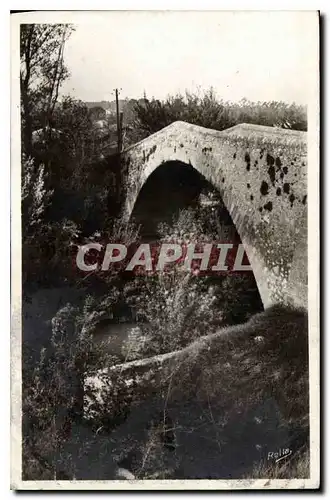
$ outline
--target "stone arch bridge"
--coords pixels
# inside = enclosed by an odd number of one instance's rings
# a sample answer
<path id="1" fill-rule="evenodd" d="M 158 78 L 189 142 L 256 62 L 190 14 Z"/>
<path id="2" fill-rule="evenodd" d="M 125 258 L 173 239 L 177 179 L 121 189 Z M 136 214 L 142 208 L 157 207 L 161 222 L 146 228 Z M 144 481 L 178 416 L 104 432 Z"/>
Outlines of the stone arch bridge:
<path id="1" fill-rule="evenodd" d="M 122 164 L 126 174 L 126 195 L 124 210 L 127 221 L 130 217 L 140 192 L 152 173 L 161 165 L 176 161 L 194 168 L 218 190 L 240 236 L 254 273 L 259 292 L 265 308 L 277 303 L 290 304 L 299 307 L 307 308 L 307 133 L 303 132 L 246 124 L 239 125 L 221 132 L 181 122 L 176 122 L 125 150 L 122 154 Z"/>

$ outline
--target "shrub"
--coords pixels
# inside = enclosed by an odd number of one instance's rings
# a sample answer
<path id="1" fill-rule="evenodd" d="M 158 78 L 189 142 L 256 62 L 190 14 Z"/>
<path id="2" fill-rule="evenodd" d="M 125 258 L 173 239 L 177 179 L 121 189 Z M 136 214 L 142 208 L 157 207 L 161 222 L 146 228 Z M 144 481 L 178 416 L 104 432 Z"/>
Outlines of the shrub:
<path id="1" fill-rule="evenodd" d="M 43 222 L 45 210 L 50 202 L 53 192 L 53 191 L 46 186 L 47 176 L 43 163 L 36 167 L 34 160 L 23 156 L 22 163 L 22 184 L 21 188 L 22 210 L 22 217 L 23 241 L 28 238 L 35 240 L 38 235 L 38 231 Z"/>

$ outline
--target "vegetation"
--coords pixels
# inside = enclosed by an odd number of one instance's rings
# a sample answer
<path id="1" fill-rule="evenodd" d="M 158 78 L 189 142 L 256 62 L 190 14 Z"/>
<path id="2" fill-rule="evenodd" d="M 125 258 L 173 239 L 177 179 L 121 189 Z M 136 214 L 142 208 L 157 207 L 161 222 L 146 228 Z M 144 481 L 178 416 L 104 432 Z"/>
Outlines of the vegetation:
<path id="1" fill-rule="evenodd" d="M 309 408 L 308 395 L 308 335 L 306 312 L 278 306 L 276 306 L 252 317 L 244 324 L 227 327 L 202 337 L 182 349 L 173 352 L 166 356 L 159 356 L 119 366 L 117 370 L 102 372 L 101 385 L 90 379 L 90 391 L 96 390 L 101 399 L 94 418 L 98 419 L 104 412 L 108 415 L 108 400 L 111 395 L 109 390 L 116 381 L 118 374 L 127 379 L 138 374 L 134 386 L 134 405 L 130 394 L 123 393 L 132 403 L 131 411 L 137 415 L 139 411 L 133 409 L 137 401 L 149 406 L 149 421 L 153 421 L 157 432 L 149 437 L 148 451 L 144 449 L 145 441 L 140 439 L 134 446 L 142 455 L 140 462 L 151 458 L 150 453 L 163 434 L 163 448 L 170 428 L 174 435 L 171 440 L 175 449 L 176 436 L 189 434 L 192 441 L 208 440 L 209 453 L 215 453 L 214 464 L 221 468 L 226 448 L 233 439 L 246 443 L 252 454 L 257 445 L 263 452 L 257 464 L 250 463 L 249 478 L 259 477 L 270 468 L 273 473 L 290 479 L 296 471 L 300 477 L 308 477 Z M 268 459 L 272 432 L 267 415 L 262 409 L 267 401 L 276 401 L 278 408 L 272 407 L 273 419 L 277 414 L 278 422 L 276 432 L 283 431 L 282 446 L 290 450 L 290 454 L 278 467 L 273 459 Z M 139 429 L 133 418 L 129 421 L 129 431 L 132 442 L 138 439 Z M 263 428 L 265 442 L 261 444 L 253 440 L 253 436 L 258 436 L 257 427 Z M 166 477 L 180 477 L 180 471 L 176 470 Z M 175 423 L 168 425 L 168 414 Z M 250 433 L 252 438 L 252 444 L 247 438 Z M 158 465 L 158 472 L 164 468 Z M 145 478 L 145 472 L 138 477 Z"/>
<path id="2" fill-rule="evenodd" d="M 287 459 L 277 463 L 275 462 L 268 463 L 264 461 L 255 464 L 252 474 L 252 477 L 256 479 L 305 479 L 310 477 L 310 459 L 308 450 L 301 450 L 292 458 Z"/>
<path id="3" fill-rule="evenodd" d="M 61 453 L 72 433 L 83 421 L 84 391 L 84 380 L 87 373 L 92 374 L 107 366 L 118 363 L 118 359 L 93 342 L 91 333 L 97 318 L 95 314 L 95 300 L 88 295 L 82 309 L 76 308 L 68 304 L 59 310 L 52 320 L 52 333 L 49 348 L 43 348 L 37 361 L 32 357 L 24 356 L 23 382 L 23 479 L 72 479 L 70 472 L 63 470 Z M 127 403 L 121 399 L 119 393 L 116 398 L 112 393 L 109 418 L 114 426 L 122 419 L 127 411 Z M 88 441 L 83 445 L 88 449 Z"/>
<path id="4" fill-rule="evenodd" d="M 253 102 L 243 99 L 237 103 L 219 100 L 212 88 L 201 94 L 186 91 L 185 95 L 179 94 L 168 97 L 164 102 L 154 98 L 150 99 L 146 98 L 142 101 L 136 101 L 134 108 L 135 117 L 133 121 L 134 128 L 140 131 L 140 139 L 154 133 L 175 121 L 179 120 L 215 130 L 222 130 L 241 123 L 246 123 L 300 130 L 307 130 L 307 109 L 303 106 L 274 101 L 268 102 Z"/>
<path id="5" fill-rule="evenodd" d="M 137 277 L 126 285 L 124 292 L 127 296 L 127 300 L 142 322 L 143 331 L 147 338 L 144 349 L 139 351 L 140 358 L 180 349 L 206 332 L 210 334 L 225 325 L 246 321 L 253 314 L 262 309 L 259 294 L 252 274 L 223 275 L 214 277 L 208 276 L 199 276 L 198 270 L 186 273 L 180 266 L 176 265 L 152 276 Z M 233 233 L 233 226 L 219 224 L 223 207 L 216 211 L 187 209 L 180 211 L 178 218 L 173 220 L 172 224 L 161 223 L 158 231 L 161 235 L 160 243 L 169 242 L 183 245 L 193 242 L 209 242 L 211 237 L 215 241 L 228 241 L 228 232 Z M 230 242 L 239 236 L 234 233 Z"/>
<path id="6" fill-rule="evenodd" d="M 28 157 L 32 154 L 32 139 L 34 130 L 41 128 L 51 137 L 53 124 L 52 120 L 53 114 L 58 98 L 59 89 L 64 80 L 68 77 L 68 71 L 64 63 L 64 47 L 66 42 L 73 30 L 72 26 L 61 24 L 21 24 L 20 46 L 21 66 L 20 78 L 22 121 L 22 138 L 23 150 Z"/>

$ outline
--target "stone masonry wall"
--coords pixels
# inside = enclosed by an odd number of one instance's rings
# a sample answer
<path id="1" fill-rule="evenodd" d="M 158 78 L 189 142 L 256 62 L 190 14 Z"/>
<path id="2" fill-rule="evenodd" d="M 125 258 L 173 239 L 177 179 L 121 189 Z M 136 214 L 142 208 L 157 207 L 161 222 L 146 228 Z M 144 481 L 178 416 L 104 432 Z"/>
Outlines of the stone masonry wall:
<path id="1" fill-rule="evenodd" d="M 125 215 L 129 218 L 140 191 L 150 175 L 157 167 L 169 161 L 179 161 L 192 166 L 218 189 L 238 231 L 250 261 L 264 306 L 268 307 L 276 303 L 292 304 L 296 306 L 307 308 L 307 133 L 246 124 L 242 124 L 222 132 L 211 130 L 181 122 L 176 122 L 128 149 L 123 154 L 123 164 L 126 171 L 126 196 Z"/>

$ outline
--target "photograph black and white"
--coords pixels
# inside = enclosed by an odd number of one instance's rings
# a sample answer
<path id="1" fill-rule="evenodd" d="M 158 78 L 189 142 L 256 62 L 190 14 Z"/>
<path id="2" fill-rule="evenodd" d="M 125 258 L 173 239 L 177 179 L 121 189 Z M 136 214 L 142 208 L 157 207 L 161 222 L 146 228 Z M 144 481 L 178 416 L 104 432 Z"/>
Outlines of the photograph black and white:
<path id="1" fill-rule="evenodd" d="M 12 402 L 12 488 L 17 489 L 238 489 L 317 488 L 319 483 L 319 429 L 318 228 L 318 12 L 310 11 L 153 11 L 31 11 L 11 14 L 12 42 Z"/>

